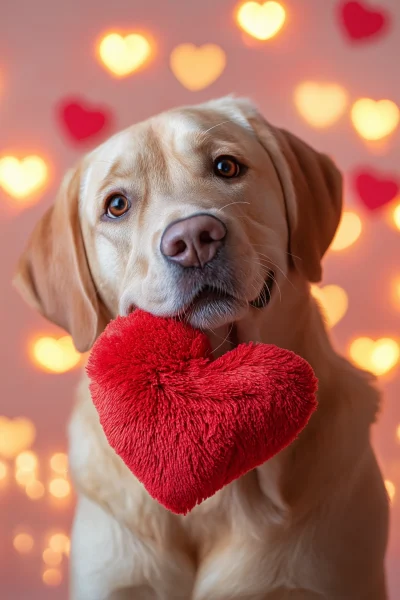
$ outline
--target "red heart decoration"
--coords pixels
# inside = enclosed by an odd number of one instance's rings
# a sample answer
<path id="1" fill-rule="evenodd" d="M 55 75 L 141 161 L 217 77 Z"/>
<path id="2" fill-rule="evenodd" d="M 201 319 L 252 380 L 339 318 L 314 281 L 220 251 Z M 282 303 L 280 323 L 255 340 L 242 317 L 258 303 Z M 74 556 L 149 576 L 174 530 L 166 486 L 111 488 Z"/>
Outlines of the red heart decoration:
<path id="1" fill-rule="evenodd" d="M 381 10 L 373 10 L 368 8 L 358 1 L 343 2 L 339 7 L 340 18 L 346 32 L 351 39 L 357 41 L 362 40 L 376 36 L 380 34 L 386 33 L 390 20 L 388 14 Z"/>
<path id="2" fill-rule="evenodd" d="M 110 323 L 93 347 L 88 365 L 91 394 L 109 443 L 151 495 L 172 512 L 183 514 L 241 475 L 263 463 L 292 442 L 307 423 L 316 406 L 316 379 L 309 364 L 294 353 L 271 345 L 259 344 L 243 344 L 214 361 L 211 357 L 211 348 L 205 334 L 175 320 L 158 318 L 138 310 L 128 317 L 118 318 Z"/>
<path id="3" fill-rule="evenodd" d="M 385 178 L 379 174 L 366 171 L 362 171 L 354 174 L 353 184 L 363 204 L 368 210 L 373 211 L 380 208 L 390 202 L 399 194 L 400 188 L 399 182 L 392 178 Z"/>
<path id="4" fill-rule="evenodd" d="M 68 134 L 74 141 L 81 142 L 85 141 L 96 136 L 110 126 L 111 120 L 111 113 L 106 109 L 101 109 L 92 107 L 78 99 L 66 99 L 58 107 L 59 113 L 59 117 L 64 128 Z"/>

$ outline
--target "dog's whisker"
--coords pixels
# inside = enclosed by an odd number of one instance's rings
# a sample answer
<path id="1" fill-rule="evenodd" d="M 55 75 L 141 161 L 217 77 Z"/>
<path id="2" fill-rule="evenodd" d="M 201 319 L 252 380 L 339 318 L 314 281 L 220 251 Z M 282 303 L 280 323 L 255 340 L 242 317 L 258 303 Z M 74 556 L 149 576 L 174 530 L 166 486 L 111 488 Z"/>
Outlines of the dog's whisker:
<path id="1" fill-rule="evenodd" d="M 290 257 L 295 258 L 301 261 L 302 261 L 304 260 L 300 257 L 296 255 L 291 252 L 288 251 L 286 252 Z"/>
<path id="2" fill-rule="evenodd" d="M 260 253 L 259 256 L 260 259 L 265 261 L 269 264 L 273 266 L 275 268 L 279 270 L 283 277 L 289 281 L 289 280 L 286 273 L 283 270 L 276 262 L 270 259 L 267 255 L 262 255 L 264 254 Z"/>
<path id="3" fill-rule="evenodd" d="M 255 261 L 258 264 L 262 267 L 269 267 L 269 264 L 266 264 L 262 262 L 264 259 L 257 257 L 257 259 L 252 260 L 248 260 L 244 259 L 244 262 L 246 262 L 250 264 L 254 264 Z M 277 280 L 277 279 L 273 273 L 270 273 L 269 276 L 277 287 L 279 292 L 280 302 L 282 302 L 282 294 L 281 289 Z M 268 291 L 271 297 L 271 292 L 267 286 Z M 256 292 L 258 291 L 254 285 L 252 287 L 254 288 Z M 265 294 L 265 289 L 261 292 Z M 287 278 L 284 273 L 282 274 Z M 266 299 L 265 295 L 263 299 Z M 276 266 L 277 268 L 277 265 L 273 265 Z M 271 262 L 273 261 L 268 261 Z"/>
<path id="4" fill-rule="evenodd" d="M 235 201 L 237 202 L 233 202 L 229 203 L 222 207 L 218 209 L 219 212 L 228 207 L 233 205 L 246 204 L 250 204 L 249 202 L 239 201 Z M 241 215 L 239 216 L 243 216 L 245 215 Z"/>
<path id="5" fill-rule="evenodd" d="M 224 344 L 227 340 L 229 344 L 233 345 L 233 343 L 228 339 L 233 329 L 234 325 L 233 323 L 232 323 L 227 334 L 220 344 L 215 348 L 213 352 L 217 352 Z"/>
<path id="6" fill-rule="evenodd" d="M 205 134 L 207 133 L 215 128 L 227 123 L 231 123 L 233 121 L 229 120 L 225 120 L 225 121 L 219 123 L 215 125 L 214 125 L 208 129 L 201 133 Z"/>
<path id="7" fill-rule="evenodd" d="M 296 288 L 293 283 L 282 269 L 276 262 L 272 260 L 266 255 L 260 252 L 258 256 L 260 260 L 267 261 L 268 264 L 279 270 L 279 271 L 285 279 L 289 282 L 293 289 L 297 289 Z"/>

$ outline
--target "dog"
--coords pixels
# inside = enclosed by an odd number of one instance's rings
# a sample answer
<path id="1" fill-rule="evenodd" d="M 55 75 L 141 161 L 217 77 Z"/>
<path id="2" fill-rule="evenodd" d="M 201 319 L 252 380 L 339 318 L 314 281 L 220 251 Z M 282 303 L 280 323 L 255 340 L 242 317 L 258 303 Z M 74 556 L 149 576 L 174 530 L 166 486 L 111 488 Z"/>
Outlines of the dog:
<path id="1" fill-rule="evenodd" d="M 360 371 L 333 350 L 319 307 L 310 293 L 310 284 L 321 281 L 321 261 L 339 225 L 342 207 L 342 178 L 331 158 L 317 152 L 290 133 L 269 124 L 249 100 L 230 96 L 197 106 L 174 109 L 118 133 L 89 154 L 64 179 L 56 201 L 36 227 L 18 266 L 15 283 L 25 300 L 47 318 L 69 332 L 78 350 L 86 353 L 111 319 L 140 308 L 159 316 L 179 316 L 208 334 L 216 358 L 243 341 L 271 343 L 298 353 L 311 364 L 319 380 L 318 409 L 298 439 L 272 459 L 219 491 L 184 517 L 170 513 L 150 497 L 106 441 L 84 377 L 79 388 L 78 401 L 69 426 L 70 467 L 78 497 L 72 536 L 71 567 L 71 600 L 386 600 L 384 561 L 388 532 L 388 497 L 370 442 L 370 427 L 376 420 L 381 402 L 371 374 Z"/>

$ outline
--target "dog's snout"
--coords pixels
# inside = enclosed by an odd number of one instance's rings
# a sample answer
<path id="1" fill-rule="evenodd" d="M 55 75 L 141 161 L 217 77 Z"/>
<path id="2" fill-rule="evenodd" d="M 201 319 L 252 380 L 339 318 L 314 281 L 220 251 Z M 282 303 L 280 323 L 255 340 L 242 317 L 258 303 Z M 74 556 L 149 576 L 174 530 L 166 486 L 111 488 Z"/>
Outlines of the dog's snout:
<path id="1" fill-rule="evenodd" d="M 200 214 L 183 219 L 170 224 L 165 230 L 162 236 L 160 248 L 163 255 L 169 260 L 179 264 L 184 267 L 203 267 L 214 258 L 218 250 L 224 242 L 227 232 L 225 224 L 214 216 L 206 214 Z"/>

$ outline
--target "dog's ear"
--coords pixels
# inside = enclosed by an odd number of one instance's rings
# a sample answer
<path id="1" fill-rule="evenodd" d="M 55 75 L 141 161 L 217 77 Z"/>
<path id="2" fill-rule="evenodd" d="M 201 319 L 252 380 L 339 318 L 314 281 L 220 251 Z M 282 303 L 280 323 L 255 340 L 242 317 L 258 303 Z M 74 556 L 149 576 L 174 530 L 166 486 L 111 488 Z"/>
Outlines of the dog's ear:
<path id="1" fill-rule="evenodd" d="M 239 105 L 261 144 L 270 156 L 279 178 L 285 199 L 289 229 L 289 250 L 294 266 L 305 275 L 310 282 L 319 282 L 322 277 L 321 259 L 332 241 L 340 220 L 342 208 L 342 175 L 329 157 L 314 150 L 294 135 L 284 130 L 270 125 L 248 101 L 239 101 Z"/>
<path id="2" fill-rule="evenodd" d="M 289 168 L 294 189 L 296 206 L 294 211 L 290 212 L 290 207 L 288 203 L 288 214 L 290 233 L 290 250 L 294 262 L 304 273 L 310 282 L 320 282 L 322 275 L 321 260 L 332 241 L 340 221 L 342 206 L 342 177 L 338 169 L 329 157 L 314 150 L 300 139 L 285 130 L 273 128 L 273 132 Z"/>
<path id="3" fill-rule="evenodd" d="M 88 264 L 78 216 L 78 206 L 80 186 L 80 169 L 69 171 L 64 179 L 54 205 L 47 211 L 35 228 L 27 247 L 20 260 L 14 280 L 14 284 L 24 299 L 44 316 L 70 333 L 77 349 L 82 352 L 89 350 L 106 323 L 104 309 L 97 295 Z"/>

